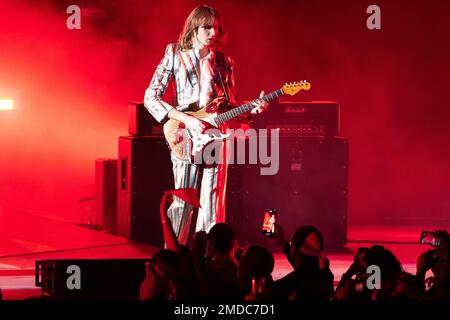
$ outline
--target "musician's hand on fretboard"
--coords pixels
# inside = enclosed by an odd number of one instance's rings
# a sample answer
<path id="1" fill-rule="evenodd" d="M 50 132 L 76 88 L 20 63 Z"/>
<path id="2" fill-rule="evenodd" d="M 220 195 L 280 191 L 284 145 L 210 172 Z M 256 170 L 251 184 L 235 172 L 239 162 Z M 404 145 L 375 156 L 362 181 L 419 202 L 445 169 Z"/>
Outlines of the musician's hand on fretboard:
<path id="1" fill-rule="evenodd" d="M 257 99 L 253 104 L 255 105 L 255 108 L 251 110 L 251 114 L 259 114 L 266 110 L 268 106 L 269 103 L 261 99 Z M 265 94 L 265 92 L 261 90 L 260 97 L 258 98 L 262 98 Z"/>

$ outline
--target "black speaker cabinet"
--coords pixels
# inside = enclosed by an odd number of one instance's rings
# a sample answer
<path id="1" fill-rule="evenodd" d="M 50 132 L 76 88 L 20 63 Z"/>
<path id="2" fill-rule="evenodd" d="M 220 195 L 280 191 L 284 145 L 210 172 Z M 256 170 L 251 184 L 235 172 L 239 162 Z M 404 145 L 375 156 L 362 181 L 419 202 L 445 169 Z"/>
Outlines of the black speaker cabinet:
<path id="1" fill-rule="evenodd" d="M 346 243 L 347 239 L 347 210 L 348 140 L 340 137 L 280 137 L 279 150 L 279 169 L 276 175 L 261 175 L 260 171 L 261 165 L 257 164 L 253 165 L 237 164 L 229 166 L 229 171 L 227 193 L 227 222 L 236 228 L 240 245 L 259 244 L 275 248 L 275 243 L 261 234 L 264 208 L 276 208 L 278 212 L 278 221 L 283 227 L 286 238 L 290 238 L 298 227 L 305 224 L 317 226 L 324 236 L 325 248 L 337 247 Z"/>
<path id="2" fill-rule="evenodd" d="M 117 204 L 117 159 L 96 159 L 95 162 L 95 224 L 106 230 L 114 231 L 116 226 Z"/>
<path id="3" fill-rule="evenodd" d="M 163 137 L 159 136 L 121 136 L 119 140 L 118 187 L 117 234 L 139 242 L 150 244 L 159 247 L 163 246 L 163 238 L 159 213 L 159 205 L 164 190 L 173 189 L 172 165 L 169 150 Z"/>
<path id="4" fill-rule="evenodd" d="M 131 102 L 128 105 L 128 133 L 131 135 L 138 135 L 143 136 L 148 135 L 163 134 L 163 126 L 155 120 L 155 119 L 148 111 L 143 103 Z"/>
<path id="5" fill-rule="evenodd" d="M 82 259 L 70 260 L 64 260 L 37 260 L 35 266 L 35 285 L 42 288 L 43 295 L 57 299 L 138 299 L 140 285 L 145 276 L 145 263 L 150 259 L 110 259 L 86 260 Z"/>

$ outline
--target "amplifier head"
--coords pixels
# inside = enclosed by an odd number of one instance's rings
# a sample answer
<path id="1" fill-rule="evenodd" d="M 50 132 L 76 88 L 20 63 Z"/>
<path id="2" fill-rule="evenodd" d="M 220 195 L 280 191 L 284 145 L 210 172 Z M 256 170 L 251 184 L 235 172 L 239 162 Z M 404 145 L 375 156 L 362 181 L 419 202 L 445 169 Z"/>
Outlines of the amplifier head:
<path id="1" fill-rule="evenodd" d="M 314 136 L 336 136 L 340 134 L 340 106 L 338 102 L 332 101 L 312 101 L 308 102 L 298 101 L 279 101 L 270 104 L 269 108 L 263 113 L 253 118 L 253 127 L 256 129 L 264 129 L 279 128 L 282 135 Z"/>

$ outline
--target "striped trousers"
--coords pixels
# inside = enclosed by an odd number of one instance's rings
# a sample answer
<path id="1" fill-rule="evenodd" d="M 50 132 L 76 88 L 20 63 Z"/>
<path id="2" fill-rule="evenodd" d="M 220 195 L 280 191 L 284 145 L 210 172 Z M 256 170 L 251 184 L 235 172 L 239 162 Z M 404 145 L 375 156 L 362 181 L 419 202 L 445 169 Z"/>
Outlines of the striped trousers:
<path id="1" fill-rule="evenodd" d="M 201 208 L 198 209 L 198 212 L 195 230 L 209 232 L 212 226 L 220 222 L 225 222 L 225 200 L 227 173 L 227 157 L 228 152 L 222 152 L 222 162 L 216 165 L 207 167 L 195 164 L 182 160 L 171 154 L 171 158 L 173 166 L 174 183 L 175 189 L 188 188 L 195 188 L 199 191 Z M 174 197 L 174 201 L 168 209 L 167 214 L 171 221 L 174 230 L 178 238 L 179 244 L 187 245 L 193 214 L 193 207 L 189 204 L 177 197 Z M 224 141 L 222 150 L 227 150 L 230 144 Z"/>

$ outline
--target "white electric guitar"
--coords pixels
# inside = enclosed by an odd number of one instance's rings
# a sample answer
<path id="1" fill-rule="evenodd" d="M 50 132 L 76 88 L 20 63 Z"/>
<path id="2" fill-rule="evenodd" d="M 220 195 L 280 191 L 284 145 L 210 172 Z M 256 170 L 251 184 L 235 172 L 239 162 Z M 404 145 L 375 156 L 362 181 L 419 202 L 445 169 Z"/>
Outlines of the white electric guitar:
<path id="1" fill-rule="evenodd" d="M 204 133 L 200 133 L 196 131 L 187 129 L 183 123 L 177 120 L 169 119 L 164 125 L 164 134 L 170 148 L 179 159 L 193 161 L 200 152 L 209 144 L 215 141 L 222 141 L 230 136 L 230 134 L 221 132 L 218 127 L 223 123 L 251 110 L 256 107 L 255 102 L 261 99 L 267 102 L 271 101 L 285 94 L 294 95 L 302 90 L 310 90 L 311 84 L 305 80 L 299 82 L 286 83 L 283 87 L 260 98 L 220 114 L 218 114 L 219 105 L 224 102 L 224 98 L 220 97 L 215 99 L 207 106 L 197 111 L 187 112 L 186 113 L 210 124 L 210 128 Z"/>

